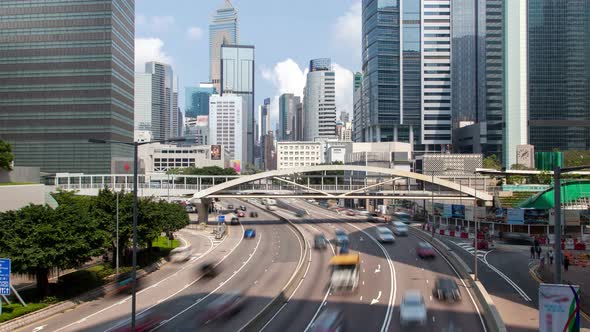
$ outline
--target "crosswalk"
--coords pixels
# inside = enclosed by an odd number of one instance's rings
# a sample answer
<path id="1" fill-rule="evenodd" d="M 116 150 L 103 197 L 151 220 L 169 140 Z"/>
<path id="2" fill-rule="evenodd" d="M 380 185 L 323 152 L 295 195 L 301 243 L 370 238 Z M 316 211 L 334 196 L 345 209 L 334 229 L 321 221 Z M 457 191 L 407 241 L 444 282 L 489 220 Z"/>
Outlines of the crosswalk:
<path id="1" fill-rule="evenodd" d="M 468 252 L 473 255 L 474 255 L 475 251 L 475 249 L 470 243 L 460 242 L 452 242 L 455 244 Z M 480 258 L 484 258 L 485 256 L 489 251 L 490 250 L 481 250 L 481 249 L 477 251 L 477 256 Z"/>

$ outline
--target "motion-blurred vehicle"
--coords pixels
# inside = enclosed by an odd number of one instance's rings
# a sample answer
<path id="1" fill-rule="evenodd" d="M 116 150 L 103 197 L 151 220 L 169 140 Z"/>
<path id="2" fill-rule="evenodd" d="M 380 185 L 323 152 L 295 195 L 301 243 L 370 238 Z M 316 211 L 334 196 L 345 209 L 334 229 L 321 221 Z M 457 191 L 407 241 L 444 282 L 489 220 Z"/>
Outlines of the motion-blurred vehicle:
<path id="1" fill-rule="evenodd" d="M 433 296 L 442 301 L 461 301 L 461 294 L 457 284 L 454 279 L 446 278 L 437 278 L 435 282 L 435 286 L 433 290 Z"/>
<path id="2" fill-rule="evenodd" d="M 192 254 L 192 250 L 191 246 L 188 246 L 184 247 L 178 247 L 171 250 L 170 255 L 170 261 L 178 263 L 185 262 L 189 260 L 190 260 Z"/>
<path id="3" fill-rule="evenodd" d="M 240 205 L 239 208 L 240 210 L 245 211 L 247 210 L 246 206 L 242 205 Z"/>
<path id="4" fill-rule="evenodd" d="M 357 289 L 360 272 L 360 256 L 358 253 L 354 254 L 344 254 L 333 256 L 330 261 L 331 275 L 330 281 L 331 289 L 336 292 L 343 291 L 354 291 Z"/>
<path id="5" fill-rule="evenodd" d="M 435 258 L 435 252 L 433 246 L 426 242 L 420 242 L 418 245 L 416 250 L 419 257 L 422 258 Z"/>
<path id="6" fill-rule="evenodd" d="M 239 218 L 237 217 L 232 217 L 230 223 L 230 225 L 238 225 L 239 223 Z"/>
<path id="7" fill-rule="evenodd" d="M 259 217 L 258 216 L 258 212 L 254 211 L 250 212 L 250 217 L 255 218 Z"/>
<path id="8" fill-rule="evenodd" d="M 314 237 L 314 248 L 317 249 L 326 249 L 327 247 L 328 242 L 326 238 L 323 234 L 316 234 Z"/>
<path id="9" fill-rule="evenodd" d="M 300 218 L 305 216 L 305 213 L 302 211 L 297 211 L 295 214 L 295 216 Z"/>
<path id="10" fill-rule="evenodd" d="M 354 216 L 356 215 L 355 211 L 351 210 L 347 210 L 346 213 L 347 216 Z"/>
<path id="11" fill-rule="evenodd" d="M 195 208 L 191 205 L 186 205 L 185 208 L 187 213 L 193 213 L 195 212 Z"/>
<path id="12" fill-rule="evenodd" d="M 478 239 L 477 244 L 477 249 L 480 250 L 487 250 L 489 249 L 489 245 L 487 240 L 483 239 Z M 475 238 L 472 243 L 472 244 L 475 248 Z"/>
<path id="13" fill-rule="evenodd" d="M 136 315 L 136 319 L 135 332 L 146 332 L 151 330 L 158 326 L 164 319 L 163 317 L 153 314 L 149 312 L 143 312 Z M 133 331 L 131 327 L 131 322 L 127 322 L 125 326 L 120 327 L 111 331 L 116 332 L 129 332 Z"/>
<path id="14" fill-rule="evenodd" d="M 397 211 L 399 212 L 394 212 L 393 218 L 397 221 L 398 221 L 402 222 L 406 224 L 410 224 L 412 222 L 411 217 L 411 215 L 405 212 Z"/>
<path id="15" fill-rule="evenodd" d="M 276 206 L 271 204 L 267 204 L 267 209 L 270 211 L 276 211 L 277 209 L 277 207 Z"/>
<path id="16" fill-rule="evenodd" d="M 219 319 L 226 319 L 238 313 L 242 308 L 244 304 L 244 298 L 241 292 L 232 292 L 230 293 L 224 294 L 219 297 L 210 303 L 204 311 L 200 320 L 202 324 L 206 324 Z"/>
<path id="17" fill-rule="evenodd" d="M 408 226 L 404 223 L 399 221 L 395 221 L 394 223 L 393 221 L 393 232 L 395 235 L 402 236 L 407 236 L 408 234 Z"/>
<path id="18" fill-rule="evenodd" d="M 358 213 L 358 215 L 364 216 L 368 216 L 369 214 L 370 213 L 366 210 L 359 210 Z"/>
<path id="19" fill-rule="evenodd" d="M 251 228 L 249 228 L 244 231 L 244 238 L 255 238 L 256 234 L 256 233 L 255 229 Z"/>
<path id="20" fill-rule="evenodd" d="M 340 229 L 337 229 L 335 232 L 335 241 L 336 245 L 341 246 L 349 242 L 349 238 L 347 234 L 344 230 Z"/>
<path id="21" fill-rule="evenodd" d="M 231 204 L 230 203 L 227 207 L 227 209 L 232 210 L 234 209 L 234 206 Z"/>
<path id="22" fill-rule="evenodd" d="M 237 216 L 238 217 L 245 217 L 245 215 L 246 215 L 244 211 L 238 211 Z"/>
<path id="23" fill-rule="evenodd" d="M 199 268 L 203 276 L 207 278 L 214 278 L 219 272 L 217 268 L 215 263 L 211 262 L 206 262 L 202 264 L 201 264 L 200 268 Z"/>
<path id="24" fill-rule="evenodd" d="M 426 325 L 427 319 L 427 312 L 425 304 L 422 296 L 419 290 L 407 290 L 403 296 L 401 301 L 400 310 L 400 321 L 403 327 L 412 324 Z"/>
<path id="25" fill-rule="evenodd" d="M 131 294 L 132 290 L 133 281 L 131 275 L 132 274 L 127 273 L 119 275 L 116 279 L 117 283 L 116 289 L 116 293 L 121 294 Z M 141 279 L 136 279 L 136 289 L 137 291 L 140 287 L 142 283 Z"/>
<path id="26" fill-rule="evenodd" d="M 313 332 L 344 331 L 345 323 L 342 311 L 334 309 L 325 309 L 316 319 L 310 327 L 309 331 Z"/>
<path id="27" fill-rule="evenodd" d="M 395 242 L 395 238 L 391 230 L 387 227 L 383 226 L 379 226 L 378 228 L 377 226 L 377 238 L 379 242 L 384 243 L 393 243 Z"/>

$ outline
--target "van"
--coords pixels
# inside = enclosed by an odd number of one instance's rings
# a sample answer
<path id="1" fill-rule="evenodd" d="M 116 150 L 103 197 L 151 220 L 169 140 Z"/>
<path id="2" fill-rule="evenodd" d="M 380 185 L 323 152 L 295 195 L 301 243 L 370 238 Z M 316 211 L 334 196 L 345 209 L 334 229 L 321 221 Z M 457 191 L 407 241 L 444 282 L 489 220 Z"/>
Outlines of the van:
<path id="1" fill-rule="evenodd" d="M 393 221 L 393 231 L 395 235 L 402 236 L 407 236 L 408 234 L 408 226 L 404 223 L 399 221 L 395 221 L 394 223 Z"/>

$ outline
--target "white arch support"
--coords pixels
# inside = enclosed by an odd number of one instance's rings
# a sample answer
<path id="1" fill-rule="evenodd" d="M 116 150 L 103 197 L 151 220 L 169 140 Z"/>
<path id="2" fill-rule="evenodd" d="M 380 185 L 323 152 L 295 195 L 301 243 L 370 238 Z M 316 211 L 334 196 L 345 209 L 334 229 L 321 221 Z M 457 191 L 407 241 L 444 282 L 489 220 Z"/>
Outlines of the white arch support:
<path id="1" fill-rule="evenodd" d="M 368 166 L 346 165 L 317 165 L 290 169 L 269 171 L 240 177 L 211 187 L 205 190 L 198 192 L 193 195 L 193 199 L 198 199 L 210 196 L 232 187 L 251 182 L 264 179 L 287 176 L 292 176 L 297 174 L 304 173 L 327 171 L 341 171 L 364 172 L 375 173 L 389 175 L 396 177 L 408 178 L 438 185 L 456 191 L 483 201 L 492 201 L 494 196 L 482 191 L 478 191 L 473 188 L 460 185 L 450 181 L 439 178 L 412 172 L 395 169 Z"/>

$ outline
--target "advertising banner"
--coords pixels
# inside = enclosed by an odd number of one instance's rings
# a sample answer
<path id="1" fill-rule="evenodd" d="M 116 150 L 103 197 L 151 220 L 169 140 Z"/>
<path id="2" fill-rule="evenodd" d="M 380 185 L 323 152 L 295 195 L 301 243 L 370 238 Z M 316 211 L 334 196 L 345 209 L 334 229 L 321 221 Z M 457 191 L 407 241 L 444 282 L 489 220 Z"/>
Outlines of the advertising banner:
<path id="1" fill-rule="evenodd" d="M 443 214 L 443 218 L 444 217 L 448 218 L 452 216 L 452 205 L 450 204 L 444 204 Z"/>
<path id="2" fill-rule="evenodd" d="M 240 160 L 232 160 L 232 168 L 237 172 L 235 173 L 240 173 L 241 169 L 241 164 Z"/>
<path id="3" fill-rule="evenodd" d="M 511 208 L 507 209 L 507 223 L 509 224 L 513 224 L 520 225 L 524 224 L 524 210 L 522 209 L 516 209 Z"/>
<path id="4" fill-rule="evenodd" d="M 467 206 L 466 205 L 464 209 L 465 213 L 465 219 L 470 221 L 474 221 L 474 215 L 475 207 L 470 205 Z"/>
<path id="5" fill-rule="evenodd" d="M 525 209 L 524 212 L 524 216 L 525 224 L 544 224 L 548 222 L 549 218 L 549 212 L 548 210 L 538 209 Z"/>
<path id="6" fill-rule="evenodd" d="M 584 211 L 586 210 L 577 210 L 563 209 L 561 210 L 562 214 L 562 220 L 566 225 L 571 226 L 576 226 L 580 225 L 580 221 L 582 216 Z M 549 213 L 549 217 L 548 217 L 550 226 L 551 225 L 555 225 L 555 210 L 550 208 Z"/>
<path id="7" fill-rule="evenodd" d="M 580 291 L 579 286 L 575 285 L 549 284 L 541 283 L 539 289 L 539 332 L 580 332 Z"/>
<path id="8" fill-rule="evenodd" d="M 434 203 L 434 211 L 433 215 L 440 216 L 442 216 L 444 212 L 444 204 L 442 203 Z"/>
<path id="9" fill-rule="evenodd" d="M 465 206 L 463 205 L 457 205 L 453 204 L 452 207 L 452 217 L 455 218 L 465 219 Z"/>
<path id="10" fill-rule="evenodd" d="M 211 160 L 221 160 L 221 145 L 211 145 Z"/>

